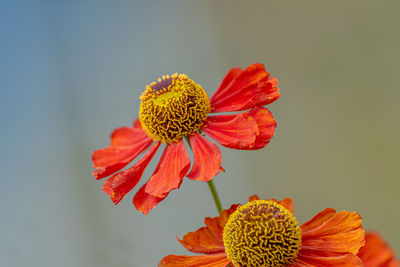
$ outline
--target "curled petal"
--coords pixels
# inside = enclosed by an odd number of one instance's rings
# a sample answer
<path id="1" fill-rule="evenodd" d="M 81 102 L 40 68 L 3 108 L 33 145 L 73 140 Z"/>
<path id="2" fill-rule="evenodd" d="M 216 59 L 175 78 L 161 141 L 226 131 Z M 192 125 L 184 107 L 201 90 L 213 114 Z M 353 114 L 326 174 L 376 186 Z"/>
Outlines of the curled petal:
<path id="1" fill-rule="evenodd" d="M 249 111 L 248 114 L 251 117 L 256 121 L 259 131 L 258 135 L 257 135 L 253 145 L 247 149 L 255 150 L 260 149 L 266 146 L 270 141 L 274 135 L 276 126 L 276 122 L 273 117 L 271 112 L 265 108 L 261 107 L 256 107 Z"/>
<path id="2" fill-rule="evenodd" d="M 150 149 L 143 157 L 142 159 L 137 162 L 134 166 L 126 170 L 120 172 L 114 175 L 105 182 L 102 188 L 105 193 L 108 194 L 116 206 L 123 198 L 123 197 L 133 189 L 139 181 L 145 169 L 151 160 L 158 149 L 161 143 L 155 143 Z"/>
<path id="3" fill-rule="evenodd" d="M 217 145 L 209 141 L 201 135 L 199 133 L 195 133 L 189 137 L 191 146 L 194 156 L 194 161 L 193 166 L 187 177 L 192 180 L 200 180 L 206 182 L 210 181 L 214 177 L 218 174 L 222 167 L 221 166 L 222 158 L 220 150 Z"/>
<path id="4" fill-rule="evenodd" d="M 399 267 L 400 265 L 399 261 L 395 257 L 395 253 L 382 238 L 378 233 L 374 232 L 367 232 L 365 236 L 365 246 L 361 248 L 357 255 L 363 262 L 364 266 L 369 267 Z"/>
<path id="5" fill-rule="evenodd" d="M 309 221 L 301 225 L 302 231 L 302 247 L 301 251 L 306 252 L 310 249 L 314 253 L 323 256 L 328 252 L 345 254 L 349 253 L 356 254 L 364 244 L 364 231 L 361 222 L 361 216 L 355 212 L 350 212 L 342 211 L 337 213 L 334 209 L 328 208 L 318 214 Z"/>
<path id="6" fill-rule="evenodd" d="M 246 149 L 254 144 L 256 137 L 259 132 L 258 128 L 257 123 L 254 119 L 248 116 L 244 113 L 240 113 L 242 114 L 227 115 L 209 116 L 206 122 L 201 130 L 207 134 L 210 137 L 222 145 L 226 147 L 237 149 Z"/>
<path id="7" fill-rule="evenodd" d="M 233 204 L 229 209 L 225 210 L 222 211 L 219 216 L 213 218 L 207 217 L 205 219 L 205 224 L 209 230 L 213 233 L 215 237 L 222 241 L 223 239 L 223 230 L 227 222 L 229 217 L 240 205 L 238 204 Z"/>
<path id="8" fill-rule="evenodd" d="M 219 239 L 206 227 L 203 227 L 193 232 L 190 232 L 185 235 L 182 240 L 178 239 L 179 242 L 188 250 L 195 253 L 211 254 L 212 253 L 224 252 L 224 246 L 223 241 Z"/>
<path id="9" fill-rule="evenodd" d="M 227 258 L 225 253 L 218 253 L 214 254 L 197 256 L 189 256 L 181 255 L 183 256 L 171 255 L 167 256 L 163 258 L 160 262 L 158 266 L 161 267 L 224 267 L 229 266 L 230 262 Z"/>
<path id="10" fill-rule="evenodd" d="M 235 67 L 228 71 L 228 72 L 223 79 L 220 85 L 216 91 L 211 98 L 211 101 L 215 101 L 227 95 L 229 95 L 230 89 L 235 81 L 235 80 L 243 71 L 240 67 Z"/>
<path id="11" fill-rule="evenodd" d="M 167 197 L 167 193 L 164 197 L 156 197 L 149 194 L 145 192 L 145 190 L 146 184 L 144 184 L 135 195 L 133 199 L 133 203 L 137 210 L 141 211 L 145 216 L 148 214 L 151 209 L 152 209 Z"/>
<path id="12" fill-rule="evenodd" d="M 233 69 L 229 72 L 216 92 L 211 99 L 212 112 L 221 112 L 245 110 L 257 106 L 262 106 L 271 103 L 279 98 L 279 88 L 277 88 L 277 81 L 275 78 L 269 79 L 269 74 L 265 69 L 264 64 L 256 63 L 249 66 L 241 72 L 240 69 Z"/>
<path id="13" fill-rule="evenodd" d="M 216 102 L 222 98 L 227 96 L 234 91 L 232 88 L 239 88 L 243 87 L 252 83 L 258 82 L 264 79 L 269 77 L 269 73 L 265 71 L 264 65 L 260 63 L 255 63 L 248 66 L 244 71 L 239 68 L 234 68 L 229 71 L 223 80 L 221 84 L 217 90 L 211 98 L 211 102 Z"/>
<path id="14" fill-rule="evenodd" d="M 145 191 L 149 194 L 156 197 L 162 198 L 172 190 L 179 188 L 183 178 L 186 174 L 190 166 L 190 160 L 183 142 L 182 139 L 178 141 L 168 145 L 167 146 L 163 154 L 157 167 L 152 176 L 147 183 Z"/>
<path id="15" fill-rule="evenodd" d="M 142 152 L 151 145 L 153 141 L 147 136 L 143 130 L 130 128 L 126 127 L 122 127 L 114 131 L 111 136 L 111 145 L 108 147 L 103 149 L 95 150 L 92 155 L 93 167 L 96 169 L 93 173 L 96 179 L 100 179 L 108 176 L 122 169 L 133 160 Z"/>
<path id="16" fill-rule="evenodd" d="M 226 147 L 245 150 L 253 150 L 265 147 L 273 136 L 276 128 L 276 123 L 270 112 L 266 109 L 262 107 L 256 107 L 248 111 L 242 113 L 230 115 L 225 115 L 209 116 L 206 122 L 201 130 L 217 142 Z"/>

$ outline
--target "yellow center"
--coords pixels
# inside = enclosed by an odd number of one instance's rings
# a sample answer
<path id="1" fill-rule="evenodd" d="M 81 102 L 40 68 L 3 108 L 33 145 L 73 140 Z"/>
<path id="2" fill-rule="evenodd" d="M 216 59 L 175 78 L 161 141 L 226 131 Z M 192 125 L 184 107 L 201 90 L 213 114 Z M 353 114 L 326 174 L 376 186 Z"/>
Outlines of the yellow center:
<path id="1" fill-rule="evenodd" d="M 142 101 L 140 107 L 139 118 L 143 128 L 150 137 L 155 141 L 160 141 L 168 144 L 174 141 L 179 141 L 183 136 L 187 136 L 199 130 L 211 109 L 209 99 L 206 93 L 202 87 L 191 80 L 184 74 L 178 74 L 176 73 L 171 76 L 167 75 L 148 85 L 140 97 Z"/>
<path id="2" fill-rule="evenodd" d="M 223 232 L 223 239 L 226 253 L 228 258 L 236 266 L 244 266 L 248 267 L 263 266 L 286 266 L 292 262 L 296 258 L 301 245 L 301 230 L 296 219 L 291 212 L 278 203 L 268 200 L 256 200 L 238 208 L 229 218 Z"/>

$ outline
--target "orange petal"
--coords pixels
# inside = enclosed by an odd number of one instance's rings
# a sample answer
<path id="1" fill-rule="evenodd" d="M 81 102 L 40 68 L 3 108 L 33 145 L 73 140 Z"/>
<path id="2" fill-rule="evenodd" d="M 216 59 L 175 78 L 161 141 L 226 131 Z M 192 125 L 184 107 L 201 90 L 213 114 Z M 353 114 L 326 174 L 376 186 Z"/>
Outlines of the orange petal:
<path id="1" fill-rule="evenodd" d="M 136 119 L 133 123 L 133 127 L 136 128 L 142 129 L 140 120 L 138 119 Z"/>
<path id="2" fill-rule="evenodd" d="M 230 262 L 227 258 L 225 253 L 214 254 L 197 256 L 189 256 L 181 255 L 183 256 L 171 255 L 167 256 L 163 258 L 160 262 L 158 266 L 161 267 L 224 267 L 229 266 Z"/>
<path id="3" fill-rule="evenodd" d="M 139 181 L 144 171 L 148 164 L 151 160 L 158 149 L 161 143 L 155 143 L 150 149 L 143 157 L 140 161 L 139 161 L 132 167 L 128 169 L 118 173 L 114 175 L 105 182 L 102 188 L 104 192 L 110 196 L 115 205 L 116 205 L 122 200 L 124 196 L 134 188 Z"/>
<path id="4" fill-rule="evenodd" d="M 93 166 L 96 170 L 93 173 L 96 179 L 100 179 L 108 176 L 122 169 L 148 147 L 153 142 L 142 129 L 136 128 L 122 127 L 114 131 L 111 136 L 111 145 L 103 149 L 95 150 L 92 155 Z"/>
<path id="5" fill-rule="evenodd" d="M 188 250 L 195 253 L 211 254 L 212 253 L 224 252 L 224 246 L 223 241 L 219 239 L 206 227 L 203 227 L 193 232 L 190 232 L 185 235 L 182 240 L 178 239 L 179 242 Z"/>
<path id="6" fill-rule="evenodd" d="M 156 197 L 162 198 L 172 190 L 179 188 L 183 178 L 186 174 L 190 166 L 190 160 L 183 142 L 182 139 L 178 141 L 168 145 L 167 146 L 163 154 L 157 167 L 152 176 L 147 183 L 145 191 L 149 194 Z"/>
<path id="7" fill-rule="evenodd" d="M 159 203 L 166 198 L 168 194 L 161 198 L 153 196 L 145 192 L 145 190 L 146 184 L 144 184 L 135 195 L 133 199 L 133 203 L 137 210 L 141 211 L 145 216 L 149 213 L 148 212 L 152 209 Z"/>
<path id="8" fill-rule="evenodd" d="M 336 211 L 335 210 L 331 208 L 328 208 L 319 213 L 310 220 L 305 223 L 302 224 L 301 227 L 303 230 L 304 231 L 309 231 L 319 227 L 321 225 L 326 221 L 327 221 L 331 218 L 336 214 Z"/>
<path id="9" fill-rule="evenodd" d="M 187 177 L 193 180 L 199 180 L 207 182 L 217 175 L 221 168 L 221 164 L 222 160 L 221 153 L 217 145 L 209 141 L 201 135 L 199 133 L 195 133 L 189 137 L 191 146 L 194 156 L 194 161 L 193 166 Z"/>
<path id="10" fill-rule="evenodd" d="M 223 210 L 218 217 L 211 218 L 207 217 L 205 220 L 206 227 L 203 227 L 193 232 L 190 232 L 185 235 L 182 240 L 178 240 L 185 248 L 192 252 L 197 253 L 202 253 L 209 254 L 213 253 L 224 252 L 224 245 L 222 239 L 223 230 L 226 223 L 230 215 L 236 210 L 239 205 L 233 205 L 227 210 Z"/>
<path id="11" fill-rule="evenodd" d="M 205 218 L 205 223 L 208 228 L 218 239 L 222 241 L 223 230 L 227 222 L 229 217 L 240 205 L 238 204 L 233 204 L 229 209 L 221 211 L 220 215 L 216 217 L 212 218 L 208 217 Z"/>
<path id="12" fill-rule="evenodd" d="M 361 216 L 355 212 L 350 212 L 342 211 L 337 213 L 334 209 L 325 209 L 309 221 L 301 225 L 302 231 L 302 249 L 300 253 L 306 253 L 306 249 L 311 250 L 316 254 L 323 256 L 328 252 L 341 253 L 345 254 L 350 253 L 356 254 L 364 244 L 364 231 L 361 222 Z"/>
<path id="13" fill-rule="evenodd" d="M 256 194 L 249 197 L 249 202 L 256 200 L 260 200 L 259 196 Z"/>
<path id="14" fill-rule="evenodd" d="M 286 198 L 280 201 L 276 201 L 278 200 L 272 199 L 275 201 L 279 204 L 283 206 L 287 209 L 293 213 L 294 211 L 294 204 L 292 199 L 290 198 Z"/>
<path id="15" fill-rule="evenodd" d="M 245 110 L 253 107 L 266 105 L 274 101 L 279 98 L 279 88 L 277 88 L 277 81 L 275 78 L 269 79 L 269 74 L 265 69 L 263 64 L 256 63 L 249 66 L 243 71 L 239 73 L 240 68 L 228 73 L 227 77 L 234 79 L 229 82 L 226 77 L 222 84 L 223 88 L 220 87 L 212 97 L 211 100 L 212 112 L 224 112 Z"/>
<path id="16" fill-rule="evenodd" d="M 290 267 L 307 267 L 311 266 L 320 267 L 336 267 L 340 266 L 345 267 L 362 267 L 363 265 L 361 261 L 358 257 L 351 253 L 342 255 L 321 256 L 303 255 L 300 250 L 300 253 L 296 261 L 288 266 Z"/>
<path id="17" fill-rule="evenodd" d="M 273 198 L 269 200 L 272 200 L 283 206 L 287 209 L 293 213 L 294 211 L 294 204 L 292 199 L 290 198 L 286 198 L 280 201 L 277 200 Z M 260 200 L 259 196 L 256 194 L 249 197 L 249 202 L 256 200 Z"/>
<path id="18" fill-rule="evenodd" d="M 256 121 L 259 131 L 258 135 L 256 137 L 254 144 L 250 147 L 247 149 L 255 150 L 260 149 L 266 146 L 270 141 L 270 140 L 274 135 L 276 126 L 276 122 L 273 117 L 271 112 L 265 108 L 261 107 L 256 107 L 254 108 L 248 112 L 248 115 L 254 119 Z"/>
<path id="19" fill-rule="evenodd" d="M 226 147 L 237 149 L 247 149 L 252 146 L 253 146 L 259 131 L 256 120 L 251 117 L 249 117 L 247 113 L 241 113 L 239 114 L 227 115 L 209 116 L 206 122 L 201 130 L 203 131 L 210 137 L 222 145 Z"/>
<path id="20" fill-rule="evenodd" d="M 374 232 L 367 232 L 365 236 L 365 246 L 361 248 L 357 255 L 363 262 L 364 266 L 369 267 L 396 267 L 400 266 L 399 261 L 395 257 L 395 253 L 382 238 L 378 233 Z"/>

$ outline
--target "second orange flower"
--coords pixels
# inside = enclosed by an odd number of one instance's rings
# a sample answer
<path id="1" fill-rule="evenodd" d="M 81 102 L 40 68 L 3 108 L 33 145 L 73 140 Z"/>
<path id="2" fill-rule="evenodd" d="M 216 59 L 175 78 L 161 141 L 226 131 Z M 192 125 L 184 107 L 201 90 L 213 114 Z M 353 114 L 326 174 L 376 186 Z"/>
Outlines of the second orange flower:
<path id="1" fill-rule="evenodd" d="M 338 266 L 357 267 L 362 267 L 363 263 L 356 254 L 364 244 L 364 232 L 361 222 L 361 218 L 357 213 L 344 211 L 338 212 L 330 208 L 325 209 L 308 221 L 299 226 L 297 221 L 293 214 L 294 205 L 291 199 L 287 198 L 281 201 L 272 200 L 260 200 L 257 195 L 250 197 L 250 201 L 245 205 L 232 205 L 230 209 L 223 210 L 219 216 L 214 218 L 206 217 L 205 226 L 193 232 L 187 233 L 182 240 L 177 239 L 186 249 L 192 252 L 205 255 L 188 256 L 184 255 L 170 255 L 163 258 L 159 263 L 159 267 L 212 267 L 245 266 L 249 267 L 264 266 L 281 266 L 296 267 L 315 266 L 334 267 Z"/>

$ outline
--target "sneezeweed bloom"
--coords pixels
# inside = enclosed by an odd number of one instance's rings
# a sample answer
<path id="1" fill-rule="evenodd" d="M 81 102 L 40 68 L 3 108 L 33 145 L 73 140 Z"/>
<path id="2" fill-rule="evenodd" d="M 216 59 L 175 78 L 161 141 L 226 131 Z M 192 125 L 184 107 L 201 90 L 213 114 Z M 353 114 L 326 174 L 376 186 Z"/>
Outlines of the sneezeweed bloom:
<path id="1" fill-rule="evenodd" d="M 307 222 L 299 226 L 297 221 L 293 214 L 293 203 L 291 199 L 287 198 L 281 201 L 272 200 L 260 200 L 257 195 L 250 197 L 250 202 L 245 205 L 232 205 L 230 209 L 222 211 L 218 217 L 205 219 L 206 226 L 185 235 L 182 240 L 177 239 L 183 246 L 191 252 L 205 254 L 196 256 L 184 256 L 170 255 L 160 260 L 159 267 L 188 267 L 207 266 L 211 267 L 242 266 L 250 267 L 261 266 L 289 266 L 293 267 L 316 266 L 363 266 L 361 260 L 355 255 L 364 244 L 364 231 L 361 224 L 361 218 L 357 213 L 344 211 L 338 212 L 330 208 L 325 209 Z"/>
<path id="2" fill-rule="evenodd" d="M 273 136 L 275 131 L 276 123 L 271 113 L 263 106 L 271 103 L 280 97 L 276 78 L 271 78 L 269 73 L 262 64 L 252 64 L 245 69 L 233 68 L 228 72 L 213 96 L 209 99 L 204 89 L 189 78 L 184 74 L 167 75 L 148 85 L 141 96 L 139 119 L 134 122 L 133 127 L 123 127 L 115 130 L 111 135 L 111 146 L 94 151 L 92 156 L 95 178 L 100 179 L 112 175 L 103 185 L 103 191 L 109 194 L 114 204 L 118 204 L 126 194 L 132 190 L 138 183 L 145 169 L 159 148 L 161 144 L 167 144 L 157 166 L 151 177 L 139 190 L 133 198 L 133 202 L 137 209 L 146 214 L 167 196 L 171 190 L 179 188 L 185 175 L 190 179 L 208 182 L 222 170 L 221 164 L 222 160 L 221 153 L 217 145 L 204 137 L 203 133 L 223 146 L 234 149 L 253 150 L 265 147 Z M 188 138 L 193 151 L 194 161 L 189 173 L 191 163 L 182 138 Z M 148 149 L 142 158 L 133 166 L 125 170 L 120 171 L 146 149 Z M 239 112 L 215 116 L 210 114 L 222 112 Z"/>
<path id="3" fill-rule="evenodd" d="M 400 265 L 399 261 L 396 258 L 394 252 L 382 238 L 378 233 L 374 232 L 367 232 L 365 236 L 365 246 L 360 249 L 358 256 L 362 261 L 365 267 L 399 267 Z"/>

